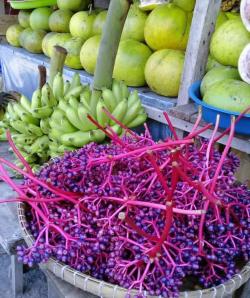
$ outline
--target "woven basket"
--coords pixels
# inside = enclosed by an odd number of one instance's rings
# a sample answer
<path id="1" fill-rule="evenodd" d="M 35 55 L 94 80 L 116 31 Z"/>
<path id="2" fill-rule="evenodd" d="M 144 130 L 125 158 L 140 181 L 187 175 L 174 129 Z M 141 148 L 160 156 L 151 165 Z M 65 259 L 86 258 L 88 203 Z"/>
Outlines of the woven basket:
<path id="1" fill-rule="evenodd" d="M 69 267 L 53 258 L 50 258 L 46 264 L 46 268 L 52 272 L 58 277 L 64 280 L 72 285 L 85 291 L 103 298 L 124 298 L 128 291 L 127 289 L 104 282 L 91 277 L 73 269 L 74 268 Z M 241 271 L 240 273 L 236 275 L 225 283 L 215 287 L 208 289 L 204 290 L 181 292 L 179 298 L 221 298 L 226 297 L 231 294 L 247 282 L 250 277 L 250 261 Z M 18 207 L 18 215 L 19 221 L 25 241 L 29 247 L 34 243 L 34 239 L 27 229 L 27 223 L 25 213 L 25 204 L 19 202 Z M 138 292 L 133 290 L 134 291 L 129 291 L 132 297 Z M 149 298 L 159 298 L 162 296 L 146 296 Z"/>

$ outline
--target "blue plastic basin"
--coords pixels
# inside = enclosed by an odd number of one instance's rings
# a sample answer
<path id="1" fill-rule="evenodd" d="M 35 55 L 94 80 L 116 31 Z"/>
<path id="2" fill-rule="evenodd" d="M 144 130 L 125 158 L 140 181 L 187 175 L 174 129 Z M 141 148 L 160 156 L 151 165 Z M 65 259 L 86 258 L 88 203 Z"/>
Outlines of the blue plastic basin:
<path id="1" fill-rule="evenodd" d="M 225 129 L 231 126 L 231 117 L 233 114 L 237 118 L 240 114 L 225 110 L 216 108 L 203 102 L 201 98 L 200 89 L 201 81 L 198 81 L 191 85 L 189 89 L 189 97 L 194 101 L 197 106 L 202 106 L 202 117 L 206 122 L 215 124 L 216 120 L 217 114 L 220 114 L 220 120 L 219 127 Z M 246 115 L 242 117 L 240 121 L 236 124 L 235 132 L 241 134 L 246 135 L 250 135 L 250 114 L 246 114 Z"/>

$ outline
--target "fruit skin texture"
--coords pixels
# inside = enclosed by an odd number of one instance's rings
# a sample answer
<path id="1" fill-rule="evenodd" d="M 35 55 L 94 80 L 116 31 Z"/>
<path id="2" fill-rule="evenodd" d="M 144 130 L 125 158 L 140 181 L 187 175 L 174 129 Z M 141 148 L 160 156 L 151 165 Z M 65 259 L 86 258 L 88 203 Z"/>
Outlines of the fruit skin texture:
<path id="1" fill-rule="evenodd" d="M 173 0 L 173 4 L 174 4 L 186 11 L 189 12 L 193 11 L 195 4 L 196 0 Z"/>
<path id="2" fill-rule="evenodd" d="M 183 41 L 185 34 L 186 30 L 188 30 L 188 21 L 189 17 L 188 13 L 173 4 L 164 4 L 157 7 L 151 12 L 146 21 L 145 26 L 144 33 L 146 42 L 153 50 L 168 49 L 186 49 L 187 41 L 183 45 Z"/>
<path id="3" fill-rule="evenodd" d="M 56 10 L 56 11 L 52 13 L 49 19 L 49 26 L 51 31 L 61 33 L 66 33 L 70 32 L 69 29 L 69 25 L 71 18 L 73 15 L 73 13 L 69 10 Z"/>
<path id="4" fill-rule="evenodd" d="M 215 27 L 215 30 L 217 30 L 221 25 L 225 23 L 228 19 L 225 13 L 225 12 L 220 11 L 218 16 L 217 19 Z"/>
<path id="5" fill-rule="evenodd" d="M 20 36 L 24 29 L 23 27 L 22 27 L 18 24 L 13 24 L 15 25 L 11 25 L 7 30 L 6 34 L 6 38 L 8 42 L 9 43 L 13 46 L 18 47 L 20 47 Z"/>
<path id="6" fill-rule="evenodd" d="M 101 35 L 95 35 L 87 40 L 83 45 L 80 52 L 80 60 L 83 67 L 88 73 L 93 74 L 94 74 L 95 69 L 98 55 L 100 44 L 101 39 Z"/>
<path id="7" fill-rule="evenodd" d="M 250 104 L 250 85 L 244 82 L 237 80 L 230 79 L 226 79 L 215 84 L 207 91 L 203 99 L 204 102 L 208 104 L 221 109 L 240 113 L 244 111 Z"/>
<path id="8" fill-rule="evenodd" d="M 32 30 L 28 32 L 24 40 L 24 48 L 30 52 L 33 53 L 42 53 L 42 41 L 46 33 L 44 30 Z"/>
<path id="9" fill-rule="evenodd" d="M 209 54 L 207 63 L 206 68 L 206 72 L 207 72 L 216 67 L 223 66 L 223 65 L 219 63 L 219 62 L 215 60 L 215 58 L 210 55 L 212 54 Z"/>
<path id="10" fill-rule="evenodd" d="M 63 47 L 66 42 L 72 38 L 70 34 L 68 33 L 59 33 L 51 32 L 47 34 L 46 35 L 42 44 L 43 52 L 49 57 L 51 57 L 53 52 L 53 49 L 55 45 L 58 45 Z"/>
<path id="11" fill-rule="evenodd" d="M 36 30 L 41 29 L 47 31 L 49 31 L 50 27 L 49 26 L 49 18 L 53 11 L 51 8 L 47 7 L 44 7 L 40 8 L 34 9 L 30 16 L 30 25 L 33 30 Z"/>
<path id="12" fill-rule="evenodd" d="M 213 34 L 210 46 L 210 51 L 213 57 L 221 64 L 226 65 L 237 67 L 239 57 L 241 53 L 244 48 L 250 41 L 250 33 L 246 30 L 244 26 L 240 20 L 235 19 L 233 20 L 229 20 L 220 26 L 217 31 Z"/>
<path id="13" fill-rule="evenodd" d="M 25 10 L 20 10 L 18 14 L 18 21 L 20 25 L 24 28 L 26 28 L 30 27 L 30 17 L 31 11 Z"/>
<path id="14" fill-rule="evenodd" d="M 147 13 L 146 13 L 139 9 L 138 5 L 133 4 L 131 6 L 127 17 L 125 23 L 121 38 L 121 39 L 125 40 L 126 39 L 132 39 L 143 42 L 144 40 L 144 30 L 145 24 L 147 17 Z"/>
<path id="15" fill-rule="evenodd" d="M 210 70 L 204 77 L 202 81 L 200 89 L 201 90 L 201 94 L 203 97 L 205 93 L 210 89 L 212 85 L 220 81 L 222 81 L 226 79 L 231 79 L 240 80 L 240 76 L 238 70 L 235 68 L 223 66 L 219 67 L 216 67 Z"/>
<path id="16" fill-rule="evenodd" d="M 70 10 L 76 12 L 78 11 L 87 9 L 90 1 L 88 0 L 57 0 L 57 7 L 58 5 L 59 9 Z"/>
<path id="17" fill-rule="evenodd" d="M 151 56 L 147 62 L 145 69 L 145 75 L 147 83 L 152 90 L 161 95 L 166 96 L 174 97 L 178 95 L 179 88 L 183 69 L 184 63 L 184 56 L 185 58 L 184 52 L 179 50 L 164 49 L 156 52 Z"/>
<path id="18" fill-rule="evenodd" d="M 131 86 L 137 87 L 145 85 L 145 78 L 144 71 L 146 63 L 152 52 L 146 45 L 135 40 L 129 39 L 130 40 L 125 40 L 120 43 L 118 50 L 113 73 L 113 78 L 119 80 L 124 81 L 126 85 Z"/>
<path id="19" fill-rule="evenodd" d="M 25 41 L 27 37 L 28 36 L 34 31 L 30 28 L 27 28 L 23 30 L 19 36 L 19 42 L 21 46 L 21 47 L 25 47 Z"/>
<path id="20" fill-rule="evenodd" d="M 73 37 L 79 37 L 83 39 L 83 42 L 92 36 L 93 36 L 93 24 L 96 16 L 94 13 L 90 14 L 86 11 L 82 11 L 75 14 L 74 14 L 70 21 L 70 33 L 71 33 Z"/>
<path id="21" fill-rule="evenodd" d="M 93 35 L 95 35 L 102 34 L 102 33 L 107 16 L 107 11 L 101 11 L 96 17 L 93 24 L 93 32 L 92 30 Z"/>
<path id="22" fill-rule="evenodd" d="M 80 59 L 80 51 L 82 47 L 83 43 L 82 39 L 77 37 L 73 37 L 64 43 L 64 48 L 66 49 L 68 54 L 67 54 L 65 62 L 65 65 L 71 68 L 76 69 L 82 69 L 82 67 Z"/>

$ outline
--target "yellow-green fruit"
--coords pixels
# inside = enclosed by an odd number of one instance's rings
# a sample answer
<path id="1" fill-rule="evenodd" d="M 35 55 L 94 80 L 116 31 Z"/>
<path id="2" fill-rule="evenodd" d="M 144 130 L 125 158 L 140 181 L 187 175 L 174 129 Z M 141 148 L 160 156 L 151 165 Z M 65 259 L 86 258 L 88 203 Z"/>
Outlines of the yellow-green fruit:
<path id="1" fill-rule="evenodd" d="M 107 15 L 107 11 L 101 11 L 96 17 L 93 24 L 93 35 L 97 35 L 102 34 L 103 29 L 106 21 Z"/>
<path id="2" fill-rule="evenodd" d="M 52 8 L 46 7 L 42 7 L 33 10 L 30 16 L 30 25 L 33 30 L 36 30 L 41 29 L 47 31 L 49 31 L 49 18 L 53 11 Z"/>
<path id="3" fill-rule="evenodd" d="M 64 44 L 64 47 L 67 51 L 67 57 L 66 55 L 65 65 L 71 68 L 76 69 L 82 69 L 82 67 L 80 59 L 80 53 L 83 43 L 82 39 L 77 37 L 74 37 L 70 39 Z"/>
<path id="4" fill-rule="evenodd" d="M 79 37 L 83 39 L 83 41 L 87 40 L 88 39 L 92 36 L 93 36 L 93 25 L 96 15 L 95 13 L 88 14 L 90 13 L 86 11 L 82 11 L 75 14 L 74 14 L 70 21 L 70 33 L 75 37 Z"/>
<path id="5" fill-rule="evenodd" d="M 196 0 L 173 0 L 173 2 L 171 3 L 173 3 L 182 9 L 188 12 L 189 12 L 193 11 L 195 4 Z"/>
<path id="6" fill-rule="evenodd" d="M 57 5 L 59 9 L 61 9 L 75 11 L 75 12 L 78 11 L 87 9 L 90 1 L 88 0 L 57 0 Z"/>
<path id="7" fill-rule="evenodd" d="M 125 40 L 126 39 L 133 39 L 139 41 L 144 41 L 144 28 L 147 17 L 147 13 L 139 9 L 138 5 L 135 4 L 131 5 L 131 6 L 127 17 L 125 23 L 121 38 Z"/>
<path id="8" fill-rule="evenodd" d="M 18 47 L 21 45 L 20 42 L 19 38 L 24 29 L 18 24 L 14 24 L 16 25 L 12 25 L 7 29 L 6 36 L 7 41 L 13 46 Z"/>
<path id="9" fill-rule="evenodd" d="M 27 35 L 24 40 L 24 48 L 30 52 L 33 53 L 42 53 L 42 43 L 43 39 L 46 34 L 47 33 L 43 30 L 31 30 Z"/>
<path id="10" fill-rule="evenodd" d="M 20 10 L 18 14 L 18 21 L 20 25 L 24 28 L 26 28 L 30 27 L 30 19 L 29 21 L 30 17 L 31 11 L 27 10 Z"/>
<path id="11" fill-rule="evenodd" d="M 93 74 L 94 74 L 95 69 L 98 55 L 100 45 L 101 37 L 99 34 L 88 39 L 83 45 L 81 49 L 80 56 L 81 63 L 83 67 L 88 73 Z"/>
<path id="12" fill-rule="evenodd" d="M 56 10 L 56 11 L 52 13 L 49 19 L 49 26 L 51 31 L 61 33 L 66 33 L 70 32 L 69 28 L 69 24 L 72 16 L 73 16 L 73 13 L 69 10 Z"/>
<path id="13" fill-rule="evenodd" d="M 221 25 L 225 23 L 228 19 L 225 13 L 225 12 L 220 11 L 218 16 L 217 19 L 215 27 L 215 30 L 217 30 Z"/>
<path id="14" fill-rule="evenodd" d="M 54 46 L 58 45 L 63 47 L 66 42 L 72 38 L 72 36 L 68 33 L 55 33 L 50 35 L 45 43 L 46 45 L 46 51 L 49 57 L 51 57 L 53 52 Z"/>
<path id="15" fill-rule="evenodd" d="M 24 47 L 26 38 L 34 31 L 30 28 L 27 28 L 25 29 L 20 33 L 19 38 L 19 42 L 22 47 Z"/>
<path id="16" fill-rule="evenodd" d="M 217 61 L 209 54 L 207 63 L 206 68 L 206 72 L 207 72 L 216 67 L 223 66 L 222 64 L 221 64 Z"/>
<path id="17" fill-rule="evenodd" d="M 48 46 L 49 42 L 52 38 L 52 36 L 56 35 L 58 33 L 52 32 L 48 32 L 50 33 L 47 33 L 43 39 L 42 43 L 42 47 L 43 53 L 47 56 L 49 56 Z"/>
<path id="18" fill-rule="evenodd" d="M 120 43 L 117 54 L 113 75 L 114 78 L 121 81 L 124 81 L 126 85 L 131 86 L 145 86 L 145 77 L 144 73 L 145 65 L 152 52 L 149 47 L 144 44 L 134 40 L 130 39 L 131 40 L 125 40 Z"/>
<path id="19" fill-rule="evenodd" d="M 210 46 L 210 51 L 213 57 L 220 63 L 224 65 L 234 66 L 237 67 L 239 57 L 241 53 L 244 48 L 250 41 L 250 33 L 246 29 L 243 24 L 240 20 L 235 19 L 233 20 L 229 20 L 220 26 L 217 31 L 213 34 Z"/>
<path id="20" fill-rule="evenodd" d="M 182 49 L 186 48 L 186 44 L 183 45 L 183 38 L 187 29 L 189 17 L 189 14 L 180 8 L 173 4 L 164 4 L 157 7 L 151 12 L 146 21 L 145 26 L 144 33 L 146 42 L 150 47 L 155 50 L 164 49 Z"/>
<path id="21" fill-rule="evenodd" d="M 151 89 L 160 95 L 174 97 L 178 95 L 179 88 L 183 69 L 184 61 L 185 56 L 183 51 L 178 50 L 164 49 L 165 50 L 160 50 L 154 53 L 149 59 L 146 65 L 145 72 L 146 81 Z"/>

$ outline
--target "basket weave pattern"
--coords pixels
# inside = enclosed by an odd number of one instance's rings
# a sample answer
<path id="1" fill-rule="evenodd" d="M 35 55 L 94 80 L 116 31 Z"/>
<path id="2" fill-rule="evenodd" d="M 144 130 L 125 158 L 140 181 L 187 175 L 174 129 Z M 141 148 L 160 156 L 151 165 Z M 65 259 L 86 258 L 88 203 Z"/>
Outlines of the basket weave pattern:
<path id="1" fill-rule="evenodd" d="M 60 262 L 51 257 L 46 265 L 47 269 L 54 273 L 58 277 L 64 280 L 72 285 L 85 291 L 103 298 L 124 298 L 128 292 L 128 290 L 124 288 L 105 282 L 95 279 L 90 276 L 77 271 L 70 267 Z M 247 282 L 250 277 L 250 261 L 241 271 L 240 273 L 236 275 L 225 283 L 215 287 L 203 290 L 193 291 L 181 292 L 179 298 L 221 298 L 226 297 L 231 294 Z M 27 229 L 28 224 L 26 220 L 25 211 L 25 204 L 19 203 L 17 208 L 18 210 L 18 217 L 20 225 L 24 239 L 28 246 L 32 246 L 34 242 L 34 238 Z M 133 290 L 129 292 L 132 296 L 139 293 Z M 163 296 L 146 296 L 149 298 L 159 298 Z"/>

